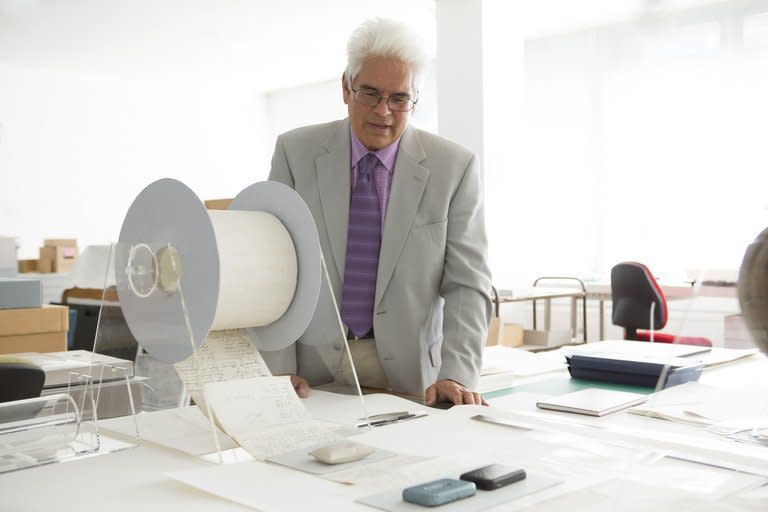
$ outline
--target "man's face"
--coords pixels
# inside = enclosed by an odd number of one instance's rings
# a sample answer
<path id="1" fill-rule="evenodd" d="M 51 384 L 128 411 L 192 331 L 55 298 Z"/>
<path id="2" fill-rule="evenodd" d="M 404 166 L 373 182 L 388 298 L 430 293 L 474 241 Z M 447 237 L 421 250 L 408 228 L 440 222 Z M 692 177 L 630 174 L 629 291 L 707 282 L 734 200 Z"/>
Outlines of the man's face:
<path id="1" fill-rule="evenodd" d="M 349 88 L 346 80 L 342 77 L 344 101 L 347 105 L 351 125 L 356 135 L 368 149 L 375 151 L 390 145 L 400 137 L 407 127 L 412 111 L 402 112 L 390 110 L 385 99 L 373 107 L 365 105 L 355 100 L 353 91 Z M 411 66 L 395 58 L 373 56 L 366 59 L 352 85 L 355 90 L 378 91 L 383 97 L 407 95 L 415 99 L 417 92 L 412 88 L 413 76 Z"/>

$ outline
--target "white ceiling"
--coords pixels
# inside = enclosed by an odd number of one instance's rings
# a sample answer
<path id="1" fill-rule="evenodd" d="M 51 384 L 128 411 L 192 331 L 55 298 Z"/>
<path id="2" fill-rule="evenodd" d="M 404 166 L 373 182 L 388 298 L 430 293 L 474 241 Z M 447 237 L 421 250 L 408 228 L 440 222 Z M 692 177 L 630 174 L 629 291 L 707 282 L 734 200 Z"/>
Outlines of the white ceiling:
<path id="1" fill-rule="evenodd" d="M 256 91 L 268 91 L 339 77 L 345 65 L 345 44 L 351 30 L 367 17 L 380 16 L 401 19 L 423 33 L 429 48 L 435 47 L 435 2 L 439 0 L 205 0 L 0 0 L 0 63 L 23 68 L 110 75 L 131 79 L 162 77 L 202 80 L 244 80 Z M 723 0 L 489 0 L 483 1 L 496 5 L 489 12 L 504 11 L 503 17 L 526 37 L 534 37 L 675 9 L 688 8 Z"/>
<path id="2" fill-rule="evenodd" d="M 127 78 L 168 75 L 204 79 L 246 79 L 260 90 L 271 90 L 340 76 L 345 64 L 345 44 L 351 30 L 367 17 L 380 16 L 403 19 L 424 33 L 428 44 L 434 46 L 434 0 L 391 0 L 386 2 L 366 0 L 282 0 L 278 1 L 216 0 L 0 0 L 0 63 L 25 68 L 117 75 Z"/>

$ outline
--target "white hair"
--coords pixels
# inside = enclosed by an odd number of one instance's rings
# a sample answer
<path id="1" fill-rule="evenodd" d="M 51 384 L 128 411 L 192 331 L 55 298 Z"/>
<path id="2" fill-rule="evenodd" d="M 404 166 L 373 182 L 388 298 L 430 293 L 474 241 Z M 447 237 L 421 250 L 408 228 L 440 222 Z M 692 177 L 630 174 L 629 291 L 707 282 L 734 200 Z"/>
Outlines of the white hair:
<path id="1" fill-rule="evenodd" d="M 344 74 L 350 87 L 360 70 L 366 58 L 372 56 L 393 57 L 412 66 L 413 74 L 414 88 L 418 89 L 427 60 L 422 38 L 403 23 L 395 20 L 380 18 L 373 18 L 364 22 L 352 32 L 347 44 L 347 66 Z"/>

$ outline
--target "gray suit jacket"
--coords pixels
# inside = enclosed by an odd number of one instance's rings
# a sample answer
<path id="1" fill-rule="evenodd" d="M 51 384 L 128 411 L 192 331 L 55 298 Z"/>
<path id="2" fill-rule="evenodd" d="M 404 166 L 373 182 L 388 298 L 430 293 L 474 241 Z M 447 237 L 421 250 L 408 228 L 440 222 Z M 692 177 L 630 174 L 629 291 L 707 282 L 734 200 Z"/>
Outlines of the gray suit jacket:
<path id="1" fill-rule="evenodd" d="M 484 222 L 482 185 L 475 155 L 462 147 L 428 132 L 409 127 L 401 137 L 383 232 L 375 295 L 374 330 L 380 360 L 393 390 L 422 395 L 428 386 L 441 379 L 455 380 L 472 389 L 477 385 L 483 348 L 491 313 L 491 279 L 486 257 L 487 243 Z M 303 127 L 286 133 L 278 137 L 269 178 L 293 187 L 307 203 L 315 220 L 335 297 L 340 304 L 346 252 L 350 194 L 350 129 L 348 119 L 325 124 Z M 298 373 L 316 384 L 329 380 L 342 349 L 337 320 L 322 322 L 319 316 L 336 315 L 322 298 L 313 320 L 301 340 L 310 344 L 294 346 L 297 362 L 289 361 L 277 371 Z M 333 351 L 324 352 L 316 347 L 324 339 L 333 337 Z"/>

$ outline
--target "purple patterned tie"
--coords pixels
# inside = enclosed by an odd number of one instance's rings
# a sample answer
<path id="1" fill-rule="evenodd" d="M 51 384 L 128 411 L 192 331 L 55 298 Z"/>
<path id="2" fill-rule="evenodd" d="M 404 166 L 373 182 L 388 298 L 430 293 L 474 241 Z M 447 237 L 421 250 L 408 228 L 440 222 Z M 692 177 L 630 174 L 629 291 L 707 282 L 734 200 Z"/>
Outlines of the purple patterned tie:
<path id="1" fill-rule="evenodd" d="M 342 319 L 354 336 L 362 337 L 371 331 L 373 323 L 373 311 L 378 264 L 381 241 L 381 213 L 373 171 L 378 160 L 375 154 L 369 152 L 358 163 L 358 176 L 356 186 L 351 195 L 346 260 L 342 296 Z"/>

